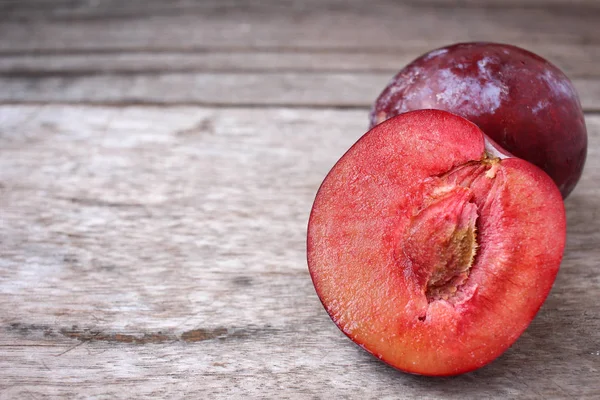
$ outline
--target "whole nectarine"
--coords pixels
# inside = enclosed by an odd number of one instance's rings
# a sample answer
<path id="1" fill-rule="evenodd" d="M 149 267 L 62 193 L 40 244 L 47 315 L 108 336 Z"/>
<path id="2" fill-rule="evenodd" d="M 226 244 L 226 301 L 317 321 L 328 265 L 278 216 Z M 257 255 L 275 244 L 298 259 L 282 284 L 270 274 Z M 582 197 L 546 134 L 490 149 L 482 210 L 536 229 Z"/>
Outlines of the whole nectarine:
<path id="1" fill-rule="evenodd" d="M 490 43 L 463 43 L 435 50 L 424 55 L 412 62 L 396 75 L 374 103 L 371 114 L 371 126 L 403 112 L 421 109 L 441 109 L 460 115 L 475 123 L 490 137 L 511 153 L 540 167 L 554 180 L 565 198 L 572 190 L 580 177 L 584 166 L 587 148 L 587 136 L 583 112 L 576 91 L 567 76 L 556 67 L 544 59 L 526 50 L 510 45 Z"/>

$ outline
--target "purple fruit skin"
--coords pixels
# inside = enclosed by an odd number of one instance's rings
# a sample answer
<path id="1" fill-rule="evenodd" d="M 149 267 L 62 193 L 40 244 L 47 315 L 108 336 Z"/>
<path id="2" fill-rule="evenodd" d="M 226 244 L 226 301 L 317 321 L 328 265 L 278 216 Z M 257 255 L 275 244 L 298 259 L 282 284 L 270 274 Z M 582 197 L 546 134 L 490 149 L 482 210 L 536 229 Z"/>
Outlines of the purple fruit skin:
<path id="1" fill-rule="evenodd" d="M 583 111 L 577 94 L 571 82 L 562 71 L 544 59 L 528 51 L 511 45 L 491 43 L 461 43 L 429 52 L 412 62 L 395 76 L 373 105 L 370 118 L 371 126 L 404 112 L 420 109 L 442 109 L 462 116 L 477 124 L 485 133 L 511 153 L 540 167 L 555 181 L 564 198 L 572 191 L 582 174 L 587 152 L 587 134 Z"/>

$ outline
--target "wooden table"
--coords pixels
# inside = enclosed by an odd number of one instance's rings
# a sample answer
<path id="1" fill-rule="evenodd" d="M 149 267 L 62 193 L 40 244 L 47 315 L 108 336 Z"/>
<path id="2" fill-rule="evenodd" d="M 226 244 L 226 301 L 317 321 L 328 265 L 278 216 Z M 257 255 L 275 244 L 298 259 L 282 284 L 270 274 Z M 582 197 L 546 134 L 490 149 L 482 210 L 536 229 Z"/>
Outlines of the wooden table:
<path id="1" fill-rule="evenodd" d="M 394 1 L 328 0 L 281 1 L 171 0 L 0 0 L 0 399 L 82 398 L 345 398 L 369 399 L 600 398 L 600 41 L 600 3 L 596 0 L 422 0 Z M 497 41 L 521 45 L 555 62 L 574 80 L 586 112 L 590 144 L 584 177 L 567 202 L 568 244 L 560 273 L 548 300 L 525 334 L 502 357 L 481 370 L 455 378 L 435 379 L 406 375 L 382 364 L 349 341 L 328 318 L 314 291 L 305 262 L 306 223 L 314 195 L 328 169 L 367 128 L 368 107 L 397 69 L 429 49 L 467 39 Z"/>

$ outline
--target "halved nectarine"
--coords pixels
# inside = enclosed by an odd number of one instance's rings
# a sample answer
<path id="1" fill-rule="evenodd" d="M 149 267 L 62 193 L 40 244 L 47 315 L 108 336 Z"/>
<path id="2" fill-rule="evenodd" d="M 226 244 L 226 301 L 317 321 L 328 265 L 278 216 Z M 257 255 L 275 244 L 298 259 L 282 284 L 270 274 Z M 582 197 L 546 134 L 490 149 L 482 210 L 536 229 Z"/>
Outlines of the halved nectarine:
<path id="1" fill-rule="evenodd" d="M 528 326 L 549 293 L 560 264 L 565 243 L 565 213 L 561 194 L 551 179 L 534 165 L 511 156 L 488 140 L 477 126 L 461 117 L 440 110 L 422 110 L 402 114 L 376 126 L 359 140 L 337 163 L 324 180 L 315 199 L 309 222 L 307 244 L 308 265 L 318 295 L 335 324 L 352 340 L 387 363 L 406 372 L 428 375 L 453 375 L 473 370 L 490 362 L 504 352 Z"/>

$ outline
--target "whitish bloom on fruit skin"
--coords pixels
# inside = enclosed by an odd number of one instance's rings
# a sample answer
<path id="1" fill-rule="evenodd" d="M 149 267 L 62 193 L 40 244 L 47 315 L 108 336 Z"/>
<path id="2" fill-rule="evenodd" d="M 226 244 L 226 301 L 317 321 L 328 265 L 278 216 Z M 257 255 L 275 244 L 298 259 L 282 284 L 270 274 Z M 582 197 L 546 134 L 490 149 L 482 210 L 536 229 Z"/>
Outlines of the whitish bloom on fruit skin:
<path id="1" fill-rule="evenodd" d="M 487 73 L 487 72 L 485 68 L 490 61 L 492 61 L 489 57 L 485 57 L 483 58 L 477 62 L 478 68 L 481 75 L 486 75 Z"/>
<path id="2" fill-rule="evenodd" d="M 435 50 L 427 54 L 424 58 L 424 60 L 428 60 L 435 57 L 442 55 L 448 52 L 448 49 L 444 49 L 446 48 L 442 49 Z"/>
<path id="3" fill-rule="evenodd" d="M 435 100 L 433 90 L 428 87 L 423 87 L 419 92 L 415 91 L 411 91 L 405 96 L 405 100 L 402 104 L 402 108 L 401 112 L 409 111 L 408 105 L 413 99 L 417 98 L 417 101 L 421 101 L 422 108 L 436 108 Z"/>
<path id="4" fill-rule="evenodd" d="M 566 80 L 559 77 L 553 72 L 547 69 L 544 74 L 540 77 L 543 80 L 556 96 L 570 98 L 575 97 L 575 92 L 570 84 Z"/>
<path id="5" fill-rule="evenodd" d="M 547 100 L 540 100 L 532 109 L 531 111 L 535 114 L 536 114 L 543 109 L 549 106 L 550 104 L 551 103 Z"/>
<path id="6" fill-rule="evenodd" d="M 443 69 L 438 72 L 439 76 L 439 92 L 436 96 L 437 100 L 445 105 L 449 109 L 456 109 L 460 108 L 471 115 L 479 115 L 483 113 L 493 113 L 498 109 L 508 93 L 507 86 L 490 75 L 489 71 L 484 71 L 484 75 L 479 78 L 467 77 L 469 78 L 462 78 L 453 73 L 450 69 Z M 481 80 L 486 82 L 482 85 Z"/>

